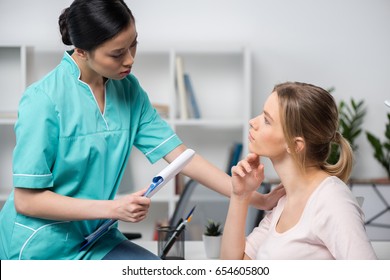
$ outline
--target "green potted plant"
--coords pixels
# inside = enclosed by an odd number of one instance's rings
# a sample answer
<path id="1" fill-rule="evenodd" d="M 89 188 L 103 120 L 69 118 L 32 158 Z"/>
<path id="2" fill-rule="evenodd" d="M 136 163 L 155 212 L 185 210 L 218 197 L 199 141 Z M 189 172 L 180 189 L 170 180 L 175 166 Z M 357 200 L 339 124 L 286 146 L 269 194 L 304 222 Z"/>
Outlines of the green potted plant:
<path id="1" fill-rule="evenodd" d="M 373 148 L 374 150 L 374 156 L 377 161 L 381 164 L 386 171 L 387 172 L 387 176 L 386 180 L 390 180 L 390 113 L 388 113 L 387 116 L 388 120 L 386 124 L 385 136 L 385 140 L 383 142 L 377 137 L 371 133 L 367 131 L 366 130 L 366 135 L 369 142 Z"/>
<path id="2" fill-rule="evenodd" d="M 364 105 L 364 100 L 356 101 L 352 98 L 351 98 L 349 103 L 342 100 L 338 105 L 339 115 L 339 131 L 343 136 L 344 138 L 348 140 L 354 152 L 358 151 L 358 146 L 355 141 L 362 131 L 362 126 L 363 120 L 366 114 L 366 109 Z M 337 163 L 340 155 L 339 146 L 332 143 L 331 152 L 328 158 L 328 163 L 333 164 Z"/>
<path id="3" fill-rule="evenodd" d="M 210 218 L 205 226 L 205 230 L 202 236 L 206 254 L 207 258 L 214 259 L 219 258 L 220 254 L 220 250 L 222 237 L 222 232 L 223 232 L 221 223 L 214 221 Z"/>

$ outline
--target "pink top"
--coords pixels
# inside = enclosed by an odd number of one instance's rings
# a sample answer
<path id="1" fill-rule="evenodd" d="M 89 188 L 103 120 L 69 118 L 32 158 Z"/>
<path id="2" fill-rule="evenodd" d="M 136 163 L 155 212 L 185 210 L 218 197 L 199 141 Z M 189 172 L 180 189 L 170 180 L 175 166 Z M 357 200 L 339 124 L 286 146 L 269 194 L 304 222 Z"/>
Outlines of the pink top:
<path id="1" fill-rule="evenodd" d="M 278 233 L 275 228 L 286 202 L 286 196 L 282 197 L 275 208 L 270 212 L 266 216 L 247 238 L 245 252 L 251 259 L 302 259 L 377 259 L 364 227 L 364 215 L 354 196 L 346 184 L 336 177 L 332 176 L 325 179 L 312 194 L 308 201 L 298 222 L 295 226 L 283 233 Z"/>

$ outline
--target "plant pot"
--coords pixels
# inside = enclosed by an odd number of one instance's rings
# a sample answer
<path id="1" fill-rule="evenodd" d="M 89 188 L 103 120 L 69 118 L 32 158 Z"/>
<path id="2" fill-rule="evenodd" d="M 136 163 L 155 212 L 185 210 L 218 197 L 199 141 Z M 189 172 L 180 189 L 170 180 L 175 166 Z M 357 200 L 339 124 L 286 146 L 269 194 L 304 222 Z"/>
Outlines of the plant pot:
<path id="1" fill-rule="evenodd" d="M 203 237 L 202 235 L 205 250 L 206 254 L 206 257 L 210 259 L 218 259 L 220 255 L 221 243 L 222 239 L 222 235 L 216 236 L 208 236 L 203 234 Z"/>

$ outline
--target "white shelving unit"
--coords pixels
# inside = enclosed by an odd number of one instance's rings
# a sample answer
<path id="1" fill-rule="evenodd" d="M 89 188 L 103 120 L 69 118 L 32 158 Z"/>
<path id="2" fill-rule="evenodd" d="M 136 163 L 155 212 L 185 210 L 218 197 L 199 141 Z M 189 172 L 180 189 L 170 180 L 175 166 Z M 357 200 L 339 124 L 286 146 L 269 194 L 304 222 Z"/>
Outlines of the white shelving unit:
<path id="1" fill-rule="evenodd" d="M 26 54 L 27 50 L 26 46 L 22 46 L 0 45 L 0 86 L 1 90 L 0 109 L 0 194 L 0 206 L 1 208 L 5 200 L 12 189 L 12 153 L 15 142 L 15 138 L 13 129 L 13 125 L 16 120 L 18 103 L 26 85 Z"/>
<path id="2" fill-rule="evenodd" d="M 251 116 L 251 57 L 248 49 L 241 47 L 227 49 L 223 48 L 202 49 L 196 48 L 181 48 L 163 51 L 147 50 L 137 54 L 132 71 L 148 94 L 152 103 L 166 104 L 170 107 L 168 122 L 187 146 L 193 149 L 221 169 L 226 170 L 229 158 L 229 150 L 236 141 L 244 144 L 243 153 L 247 151 L 248 122 Z M 121 228 L 127 231 L 141 231 L 145 240 L 151 240 L 153 232 L 151 226 L 157 221 L 166 220 L 172 215 L 179 196 L 175 194 L 174 182 L 171 182 L 153 198 L 152 208 L 146 220 L 135 227 L 129 224 L 120 224 Z M 204 187 L 201 186 L 195 190 L 192 200 L 198 205 L 191 224 L 191 228 L 198 227 L 197 239 L 200 236 L 204 222 L 211 217 L 224 223 L 228 205 L 228 199 Z M 183 59 L 184 71 L 190 75 L 197 100 L 201 113 L 201 119 L 190 119 L 183 120 L 177 117 L 177 109 L 179 105 L 175 84 L 175 62 L 177 55 Z M 163 160 L 152 167 L 137 150 L 132 155 L 125 178 L 122 183 L 123 190 L 128 186 L 135 186 L 139 188 L 147 185 L 152 177 L 167 164 Z M 142 176 L 133 176 L 140 173 Z"/>
<path id="3" fill-rule="evenodd" d="M 248 120 L 251 116 L 251 58 L 249 50 L 243 47 L 221 48 L 185 48 L 173 49 L 151 49 L 138 51 L 132 71 L 148 94 L 152 103 L 169 105 L 170 113 L 167 121 L 187 146 L 193 149 L 221 169 L 226 170 L 231 146 L 236 142 L 244 143 L 243 154 L 247 151 Z M 0 201 L 3 202 L 12 188 L 12 153 L 15 143 L 13 127 L 16 120 L 18 103 L 27 81 L 30 83 L 44 75 L 60 62 L 63 51 L 31 54 L 35 59 L 26 58 L 26 46 L 0 46 L 0 85 L 2 93 L 0 100 L 0 179 Z M 120 228 L 126 231 L 142 233 L 144 240 L 151 240 L 155 221 L 167 220 L 172 214 L 179 197 L 175 192 L 174 182 L 170 182 L 156 195 L 152 198 L 153 202 L 147 220 L 137 224 L 119 223 Z M 149 185 L 151 178 L 167 165 L 163 159 L 152 166 L 138 150 L 133 149 L 118 195 L 129 193 Z M 190 75 L 193 86 L 201 112 L 201 118 L 183 120 L 176 117 L 178 105 L 175 83 L 175 58 L 181 56 L 184 63 L 184 71 Z M 193 221 L 198 217 L 203 220 L 210 218 L 218 219 L 218 217 L 208 216 L 210 212 L 217 214 L 224 220 L 228 204 L 228 199 L 204 187 L 200 187 L 193 193 L 193 198 L 200 205 L 197 209 Z M 44 65 L 39 62 L 42 57 L 46 58 Z M 218 208 L 210 211 L 210 207 Z M 48 63 L 47 58 L 53 60 Z M 42 73 L 38 78 L 37 73 Z"/>
<path id="4" fill-rule="evenodd" d="M 1 64 L 0 71 L 0 83 L 2 91 L 2 95 L 5 97 L 1 99 L 0 106 L 0 116 L 9 117 L 8 113 L 13 113 L 17 111 L 18 103 L 26 85 L 26 46 L 0 46 L 0 60 Z"/>

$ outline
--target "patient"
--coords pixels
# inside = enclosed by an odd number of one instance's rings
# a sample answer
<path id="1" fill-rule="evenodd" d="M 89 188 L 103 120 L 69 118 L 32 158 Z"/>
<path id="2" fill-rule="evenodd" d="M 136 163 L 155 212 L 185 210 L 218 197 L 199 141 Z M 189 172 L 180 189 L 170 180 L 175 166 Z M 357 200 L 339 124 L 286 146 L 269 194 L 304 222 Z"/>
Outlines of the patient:
<path id="1" fill-rule="evenodd" d="M 367 235 L 364 226 L 364 216 L 354 196 L 346 184 L 352 170 L 353 156 L 349 143 L 338 131 L 338 111 L 333 97 L 324 89 L 306 83 L 288 82 L 276 86 L 266 102 L 263 113 L 250 121 L 249 142 L 250 154 L 232 169 L 232 190 L 229 208 L 222 241 L 221 258 L 228 259 L 377 259 Z M 254 194 L 264 178 L 264 167 L 260 162 L 260 156 L 269 157 L 286 191 L 286 195 L 281 198 L 275 208 L 270 212 L 265 217 L 249 236 L 245 238 L 245 222 L 250 198 Z M 326 162 L 332 142 L 338 144 L 341 151 L 339 161 L 333 166 Z"/>

